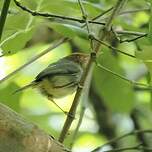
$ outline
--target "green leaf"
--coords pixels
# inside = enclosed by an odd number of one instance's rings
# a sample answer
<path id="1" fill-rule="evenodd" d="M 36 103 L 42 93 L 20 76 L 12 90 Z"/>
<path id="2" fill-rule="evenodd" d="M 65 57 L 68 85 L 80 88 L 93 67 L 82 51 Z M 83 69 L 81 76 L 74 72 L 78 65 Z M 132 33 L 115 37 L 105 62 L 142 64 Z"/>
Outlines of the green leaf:
<path id="1" fill-rule="evenodd" d="M 51 1 L 51 2 L 47 0 L 44 0 L 41 6 L 40 12 L 41 11 L 50 12 L 56 14 L 70 16 L 71 18 L 71 16 L 79 18 L 82 17 L 82 16 L 79 5 L 78 6 L 78 1 L 76 0 L 61 0 Z M 98 6 L 100 5 L 96 5 L 92 3 L 85 1 L 83 1 L 83 3 L 87 13 L 88 13 L 89 17 L 93 17 L 97 15 L 102 11 L 100 7 Z"/>
<path id="2" fill-rule="evenodd" d="M 75 36 L 79 36 L 83 38 L 87 38 L 87 32 L 83 29 L 80 27 L 68 24 L 54 23 L 50 23 L 52 24 L 48 24 L 48 26 L 55 30 L 57 32 L 67 37 L 74 38 Z"/>
<path id="3" fill-rule="evenodd" d="M 16 13 L 10 14 L 7 17 L 7 18 L 4 29 L 0 46 L 3 52 L 1 52 L 5 55 L 10 55 L 15 53 L 23 48 L 26 44 L 32 37 L 35 30 L 37 26 L 36 24 L 38 20 L 36 20 L 36 17 L 35 17 L 30 14 L 26 12 L 25 12 L 16 6 L 14 7 L 14 2 L 12 6 L 10 7 L 15 9 Z M 36 3 L 37 2 L 26 1 L 25 4 L 29 7 L 38 11 L 40 11 L 39 10 L 42 0 L 41 0 Z M 22 5 L 22 0 L 21 3 Z M 24 6 L 24 3 L 23 4 Z"/>
<path id="4" fill-rule="evenodd" d="M 13 94 L 13 93 L 17 88 L 18 90 L 18 85 L 15 84 L 17 83 L 12 82 L 10 83 L 5 86 L 0 86 L 0 102 L 5 104 L 6 105 L 7 105 L 11 108 L 18 112 L 20 111 L 20 105 L 19 103 L 21 95 L 19 94 Z"/>
<path id="5" fill-rule="evenodd" d="M 148 2 L 152 4 L 152 0 L 147 0 Z"/>
<path id="6" fill-rule="evenodd" d="M 127 82 L 116 76 L 98 67 L 96 67 L 95 70 L 94 78 L 95 86 L 99 95 L 103 98 L 104 101 L 112 111 L 117 112 L 130 112 L 133 107 L 134 101 L 134 97 L 132 85 Z M 118 63 L 116 58 L 113 56 L 107 51 L 106 53 L 105 51 L 100 60 L 98 61 L 101 62 L 103 66 L 110 69 L 110 70 L 122 75 L 124 75 L 123 69 L 120 67 Z"/>
<path id="7" fill-rule="evenodd" d="M 152 53 L 151 49 L 152 51 L 152 46 L 142 46 L 142 51 L 136 51 L 136 54 L 137 58 L 141 59 L 141 61 L 142 59 L 148 69 L 151 75 L 151 79 L 152 77 Z"/>
<path id="8" fill-rule="evenodd" d="M 5 55 L 8 55 L 16 53 L 18 51 L 24 47 L 26 43 L 30 40 L 33 34 L 34 30 L 33 28 L 29 28 L 28 30 L 22 30 L 18 31 L 10 36 L 10 37 L 1 43 L 0 46 L 2 48 L 3 52 L 1 52 Z"/>

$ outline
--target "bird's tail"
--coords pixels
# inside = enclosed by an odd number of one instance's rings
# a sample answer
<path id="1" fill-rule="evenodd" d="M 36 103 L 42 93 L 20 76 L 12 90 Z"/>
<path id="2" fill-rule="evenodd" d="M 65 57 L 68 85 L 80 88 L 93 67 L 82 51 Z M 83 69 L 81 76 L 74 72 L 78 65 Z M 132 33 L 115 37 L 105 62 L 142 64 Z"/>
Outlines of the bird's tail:
<path id="1" fill-rule="evenodd" d="M 36 83 L 35 82 L 31 82 L 31 83 L 16 90 L 11 94 L 15 94 L 19 92 L 29 88 L 30 87 L 32 87 L 36 85 Z"/>

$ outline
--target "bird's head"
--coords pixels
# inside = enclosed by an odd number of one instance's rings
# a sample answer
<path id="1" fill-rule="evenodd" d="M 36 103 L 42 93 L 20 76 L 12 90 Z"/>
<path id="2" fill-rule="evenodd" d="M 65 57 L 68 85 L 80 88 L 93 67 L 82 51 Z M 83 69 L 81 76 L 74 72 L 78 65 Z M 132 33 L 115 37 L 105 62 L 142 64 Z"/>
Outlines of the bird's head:
<path id="1" fill-rule="evenodd" d="M 66 57 L 65 58 L 65 59 L 73 61 L 79 64 L 83 67 L 85 67 L 88 62 L 89 58 L 90 58 L 90 54 L 80 53 L 74 53 Z"/>

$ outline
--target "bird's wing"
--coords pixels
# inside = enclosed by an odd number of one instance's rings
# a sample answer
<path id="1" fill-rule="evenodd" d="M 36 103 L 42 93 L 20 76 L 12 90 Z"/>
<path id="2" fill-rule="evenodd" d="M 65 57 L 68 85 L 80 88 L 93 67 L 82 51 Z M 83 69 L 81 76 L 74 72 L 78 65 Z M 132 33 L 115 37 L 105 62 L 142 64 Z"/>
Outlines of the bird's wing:
<path id="1" fill-rule="evenodd" d="M 62 76 L 75 75 L 79 73 L 80 73 L 81 76 L 82 72 L 82 68 L 78 65 L 77 65 L 71 61 L 64 60 L 66 61 L 62 62 L 64 61 L 60 62 L 58 60 L 58 62 L 51 64 L 45 69 L 37 75 L 36 80 L 34 81 L 38 82 L 36 81 L 40 81 L 45 77 L 50 77 L 55 75 L 57 76 L 61 75 Z"/>
<path id="2" fill-rule="evenodd" d="M 63 84 L 56 85 L 53 87 L 57 89 L 58 88 L 64 88 L 64 89 L 72 87 L 79 84 L 77 83 L 79 82 L 72 81 L 71 82 Z"/>

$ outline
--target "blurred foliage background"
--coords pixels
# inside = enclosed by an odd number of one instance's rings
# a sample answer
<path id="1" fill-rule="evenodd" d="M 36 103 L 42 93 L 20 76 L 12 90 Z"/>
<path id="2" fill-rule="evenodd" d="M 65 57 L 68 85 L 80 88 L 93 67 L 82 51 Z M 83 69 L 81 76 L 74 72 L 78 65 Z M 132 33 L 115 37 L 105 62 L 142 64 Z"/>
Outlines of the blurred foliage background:
<path id="1" fill-rule="evenodd" d="M 31 82 L 37 74 L 50 64 L 65 56 L 75 52 L 90 52 L 89 42 L 87 36 L 86 28 L 81 28 L 82 24 L 77 22 L 70 21 L 54 18 L 48 18 L 33 16 L 17 7 L 12 0 L 9 9 L 0 45 L 1 52 L 4 56 L 0 58 L 0 77 L 1 79 L 21 65 L 29 61 L 30 58 L 41 52 L 62 37 L 68 37 L 72 40 L 61 45 L 47 54 L 40 58 L 6 81 L 0 84 L 0 102 L 4 103 L 17 112 L 22 114 L 27 119 L 35 123 L 41 128 L 56 138 L 59 136 L 66 116 L 48 100 L 44 97 L 35 89 L 30 89 L 13 95 L 12 93 L 17 89 Z M 79 151 L 87 152 L 115 137 L 121 134 L 137 129 L 135 124 L 137 120 L 140 129 L 147 129 L 152 127 L 151 107 L 152 103 L 151 89 L 146 89 L 146 87 L 136 86 L 112 74 L 97 67 L 95 67 L 88 100 L 83 102 L 87 103 L 85 115 L 75 142 L 74 143 L 73 151 Z M 128 2 L 123 11 L 125 11 L 148 8 L 146 11 L 140 11 L 132 13 L 128 13 L 121 15 L 115 19 L 113 27 L 118 30 L 132 31 L 150 33 L 149 36 L 127 43 L 119 43 L 112 34 L 107 40 L 111 45 L 120 49 L 125 52 L 136 56 L 136 60 L 115 51 L 110 51 L 106 47 L 102 47 L 102 53 L 98 59 L 99 63 L 113 71 L 126 77 L 131 80 L 147 84 L 151 84 L 152 66 L 152 50 L 151 28 L 151 22 L 150 1 L 143 0 L 137 1 L 133 0 Z M 80 9 L 76 0 L 58 0 L 54 1 L 42 0 L 20 0 L 21 4 L 33 10 L 41 12 L 49 12 L 54 14 L 78 18 L 82 17 Z M 113 6 L 117 0 L 87 0 L 83 2 L 88 14 L 89 20 Z M 68 111 L 75 94 L 63 98 L 56 101 L 65 111 Z M 126 138 L 122 142 L 112 145 L 114 147 L 129 146 L 134 145 L 138 142 L 135 136 Z M 80 109 L 79 107 L 76 117 L 66 141 L 67 146 L 71 144 L 72 133 L 75 129 L 79 116 Z M 97 33 L 101 25 L 91 24 L 91 29 L 93 33 Z M 108 14 L 100 18 L 96 21 L 104 22 Z M 130 35 L 122 35 L 121 39 L 128 39 L 133 37 Z M 1 10 L 5 0 L 0 0 L 0 9 Z M 150 144 L 151 139 L 149 136 L 147 139 Z"/>

